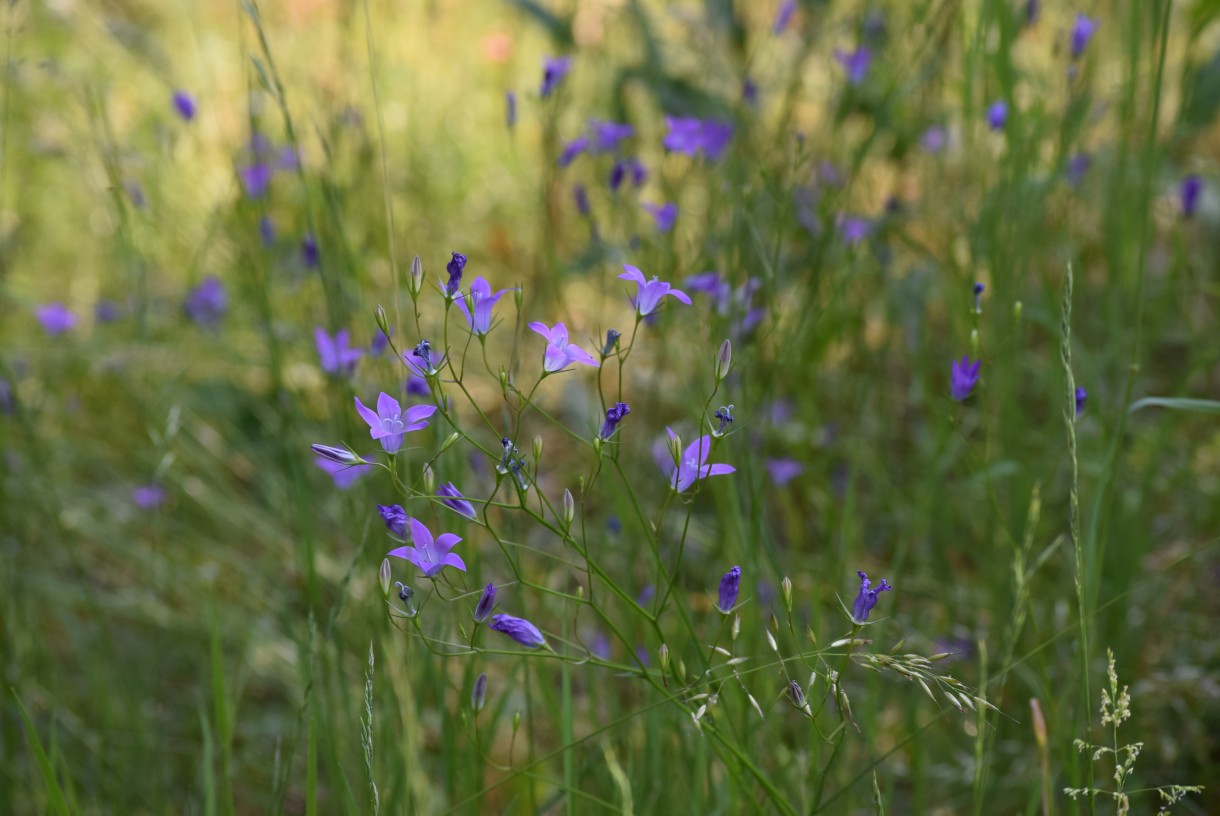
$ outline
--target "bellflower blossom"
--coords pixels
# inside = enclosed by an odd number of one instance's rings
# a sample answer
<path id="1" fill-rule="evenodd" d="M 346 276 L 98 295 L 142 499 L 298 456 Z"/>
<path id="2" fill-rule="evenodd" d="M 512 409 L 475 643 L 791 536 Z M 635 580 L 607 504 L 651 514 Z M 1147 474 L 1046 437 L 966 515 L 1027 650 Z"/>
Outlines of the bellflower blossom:
<path id="1" fill-rule="evenodd" d="M 448 482 L 436 488 L 436 493 L 442 500 L 442 504 L 461 515 L 473 520 L 477 518 L 477 514 L 473 506 L 456 487 L 452 482 Z"/>
<path id="2" fill-rule="evenodd" d="M 568 330 L 562 322 L 549 327 L 544 323 L 535 321 L 528 324 L 530 329 L 547 339 L 548 343 L 544 358 L 544 372 L 551 373 L 562 370 L 572 363 L 577 362 L 599 368 L 598 361 L 575 344 L 568 343 Z"/>
<path id="3" fill-rule="evenodd" d="M 322 327 L 317 327 L 314 332 L 316 347 L 322 371 L 328 374 L 350 376 L 354 371 L 356 363 L 364 353 L 362 349 L 349 347 L 350 336 L 348 330 L 340 330 L 332 337 Z"/>
<path id="4" fill-rule="evenodd" d="M 630 413 L 630 409 L 627 403 L 619 402 L 606 411 L 605 420 L 598 434 L 599 438 L 603 440 L 607 440 L 616 432 L 618 424 Z"/>
<path id="5" fill-rule="evenodd" d="M 711 451 L 712 439 L 710 435 L 704 435 L 685 448 L 679 462 L 668 464 L 668 476 L 671 488 L 676 492 L 684 492 L 698 481 L 710 476 L 725 475 L 735 472 L 735 467 L 724 464 L 708 464 L 707 459 Z M 676 436 L 671 429 L 666 428 L 672 441 Z"/>
<path id="6" fill-rule="evenodd" d="M 765 460 L 764 464 L 775 487 L 782 488 L 804 472 L 804 466 L 796 460 L 788 458 L 771 458 Z"/>
<path id="7" fill-rule="evenodd" d="M 617 150 L 621 142 L 634 136 L 634 129 L 630 124 L 590 119 L 589 128 L 592 138 L 591 152 L 598 153 L 608 153 Z"/>
<path id="8" fill-rule="evenodd" d="M 261 162 L 250 165 L 244 166 L 239 169 L 239 174 L 243 188 L 248 198 L 257 199 L 266 194 L 272 179 L 274 171 L 271 166 Z"/>
<path id="9" fill-rule="evenodd" d="M 585 136 L 581 136 L 567 143 L 564 147 L 557 160 L 557 165 L 562 168 L 569 165 L 580 155 L 588 150 L 589 146 L 589 138 Z"/>
<path id="10" fill-rule="evenodd" d="M 223 318 L 227 308 L 227 294 L 223 284 L 219 279 L 213 276 L 208 276 L 198 285 L 190 291 L 184 302 L 184 309 L 189 317 L 196 323 L 202 326 L 215 326 Z"/>
<path id="11" fill-rule="evenodd" d="M 846 72 L 848 83 L 852 85 L 860 85 L 866 77 L 871 64 L 872 52 L 866 47 L 862 46 L 849 53 L 841 50 L 835 50 L 835 58 Z"/>
<path id="12" fill-rule="evenodd" d="M 53 336 L 67 332 L 77 324 L 78 319 L 77 315 L 60 302 L 55 302 L 40 307 L 35 310 L 35 316 L 47 334 Z"/>
<path id="13" fill-rule="evenodd" d="M 401 447 L 406 433 L 422 429 L 428 426 L 426 419 L 434 414 L 437 409 L 435 405 L 416 405 L 403 412 L 398 400 L 382 391 L 378 398 L 376 412 L 365 406 L 358 397 L 355 398 L 356 408 L 361 417 L 369 424 L 371 437 L 380 441 L 383 448 L 387 453 L 396 453 Z"/>
<path id="14" fill-rule="evenodd" d="M 449 551 L 463 539 L 452 533 L 443 533 L 434 539 L 430 530 L 415 518 L 409 517 L 407 521 L 410 530 L 413 546 L 403 546 L 390 551 L 387 555 L 404 559 L 416 566 L 428 577 L 436 576 L 445 566 L 451 566 L 461 571 L 466 572 L 466 566 L 460 556 Z"/>
<path id="15" fill-rule="evenodd" d="M 729 615 L 737 604 L 742 570 L 739 566 L 735 566 L 722 577 L 719 587 L 719 600 L 716 608 L 724 615 Z"/>
<path id="16" fill-rule="evenodd" d="M 455 299 L 460 292 L 462 275 L 467 262 L 467 256 L 457 252 L 451 252 L 452 258 L 447 264 L 446 269 L 449 279 L 445 286 L 445 294 L 448 299 Z"/>
<path id="17" fill-rule="evenodd" d="M 1099 26 L 1099 22 L 1082 13 L 1078 13 L 1071 32 L 1071 57 L 1076 60 L 1083 54 Z"/>
<path id="18" fill-rule="evenodd" d="M 710 160 L 717 160 L 727 148 L 733 137 L 733 127 L 732 122 L 667 116 L 665 120 L 669 130 L 663 141 L 663 147 L 668 150 L 693 156 L 701 152 Z"/>
<path id="19" fill-rule="evenodd" d="M 399 504 L 389 505 L 377 505 L 377 509 L 390 533 L 401 539 L 405 539 L 407 535 L 407 525 L 408 517 L 404 509 Z"/>
<path id="20" fill-rule="evenodd" d="M 166 500 L 168 495 L 164 488 L 155 484 L 136 486 L 132 492 L 132 501 L 139 508 L 143 510 L 151 510 L 163 504 Z"/>
<path id="21" fill-rule="evenodd" d="M 987 110 L 986 116 L 988 124 L 991 130 L 996 131 L 1000 131 L 1004 130 L 1008 117 L 1009 110 L 1007 101 L 1001 99 L 996 101 L 989 106 Z"/>
<path id="22" fill-rule="evenodd" d="M 664 296 L 669 295 L 687 305 L 691 305 L 692 301 L 688 295 L 681 290 L 672 287 L 669 283 L 661 281 L 654 275 L 649 281 L 638 268 L 628 264 L 623 264 L 624 271 L 617 278 L 634 281 L 637 285 L 638 290 L 633 302 L 639 316 L 644 317 L 655 311 Z"/>
<path id="23" fill-rule="evenodd" d="M 465 315 L 472 333 L 481 337 L 486 336 L 490 329 L 493 308 L 502 296 L 512 290 L 506 289 L 492 293 L 490 285 L 481 275 L 472 281 L 468 298 L 459 298 L 456 302 L 459 309 Z M 471 306 L 467 306 L 467 300 L 471 302 Z"/>
<path id="24" fill-rule="evenodd" d="M 653 216 L 657 230 L 661 233 L 670 232 L 675 224 L 678 213 L 678 209 L 676 204 L 670 202 L 662 205 L 658 205 L 649 203 L 642 203 L 642 208 Z"/>
<path id="25" fill-rule="evenodd" d="M 544 99 L 550 96 L 558 87 L 562 81 L 570 71 L 572 66 L 572 59 L 568 57 L 546 57 L 544 61 L 543 81 L 540 90 L 540 97 Z"/>
<path id="26" fill-rule="evenodd" d="M 609 186 L 612 191 L 617 192 L 625 178 L 630 177 L 633 186 L 637 188 L 641 187 L 647 179 L 647 170 L 637 158 L 631 157 L 616 162 L 612 168 L 608 181 Z"/>
<path id="27" fill-rule="evenodd" d="M 782 0 L 777 11 L 772 28 L 772 33 L 778 35 L 782 33 L 786 30 L 797 7 L 797 0 Z"/>
<path id="28" fill-rule="evenodd" d="M 922 149 L 929 154 L 937 154 L 943 151 L 947 144 L 948 140 L 948 136 L 946 128 L 942 125 L 933 125 L 925 129 L 920 138 L 920 144 Z"/>
<path id="29" fill-rule="evenodd" d="M 175 91 L 172 97 L 172 102 L 176 112 L 185 121 L 192 121 L 196 113 L 196 104 L 194 100 L 190 95 L 183 91 Z"/>
<path id="30" fill-rule="evenodd" d="M 861 581 L 860 589 L 853 605 L 852 614 L 854 620 L 857 624 L 864 623 L 868 618 L 871 611 L 876 605 L 878 601 L 878 593 L 886 591 L 890 591 L 895 588 L 890 586 L 884 578 L 876 589 L 871 589 L 871 582 L 864 571 L 857 571 Z"/>
<path id="31" fill-rule="evenodd" d="M 972 362 L 967 354 L 960 361 L 954 360 L 951 367 L 951 393 L 953 400 L 964 401 L 970 394 L 978 380 L 982 359 Z"/>
<path id="32" fill-rule="evenodd" d="M 301 250 L 302 259 L 306 267 L 311 268 L 317 268 L 320 258 L 318 245 L 315 237 L 312 233 L 306 232 L 302 239 Z"/>
<path id="33" fill-rule="evenodd" d="M 1197 210 L 1198 204 L 1203 188 L 1203 181 L 1200 176 L 1193 174 L 1186 176 L 1182 181 L 1180 187 L 1180 202 L 1183 216 L 1188 219 L 1193 218 Z"/>
<path id="34" fill-rule="evenodd" d="M 1088 394 L 1086 389 L 1080 386 L 1076 386 L 1074 394 L 1075 406 L 1075 416 L 1078 418 L 1084 409 Z"/>
<path id="35" fill-rule="evenodd" d="M 506 614 L 498 614 L 493 616 L 489 628 L 506 635 L 518 643 L 529 648 L 539 648 L 546 645 L 546 640 L 538 628 L 527 620 Z"/>

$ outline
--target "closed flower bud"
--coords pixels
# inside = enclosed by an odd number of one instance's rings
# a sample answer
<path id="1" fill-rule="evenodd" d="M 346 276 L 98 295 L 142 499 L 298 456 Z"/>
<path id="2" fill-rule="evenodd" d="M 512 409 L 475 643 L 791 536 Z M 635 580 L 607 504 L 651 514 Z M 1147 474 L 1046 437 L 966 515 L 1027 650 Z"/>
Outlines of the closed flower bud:
<path id="1" fill-rule="evenodd" d="M 686 682 L 687 670 L 683 659 L 679 658 L 676 665 L 676 676 L 679 682 Z"/>
<path id="2" fill-rule="evenodd" d="M 789 577 L 783 577 L 780 587 L 781 591 L 781 597 L 784 607 L 790 615 L 793 609 L 793 604 L 792 583 Z"/>
<path id="3" fill-rule="evenodd" d="M 666 644 L 662 644 L 659 648 L 658 653 L 660 669 L 662 674 L 667 673 L 670 665 L 670 652 L 668 647 Z"/>
<path id="4" fill-rule="evenodd" d="M 741 623 L 741 619 L 740 615 L 735 615 L 730 632 L 732 641 L 736 641 L 740 633 Z"/>
<path id="5" fill-rule="evenodd" d="M 514 736 L 519 729 L 522 719 L 520 710 L 514 712 L 512 723 L 512 733 Z"/>
<path id="6" fill-rule="evenodd" d="M 424 277 L 423 274 L 422 263 L 420 258 L 417 254 L 414 258 L 411 265 L 408 285 L 409 291 L 413 298 L 417 297 L 422 290 Z"/>
<path id="7" fill-rule="evenodd" d="M 461 434 L 455 431 L 443 442 L 440 449 L 440 453 L 444 452 L 454 444 L 461 438 Z M 427 491 L 431 493 L 431 490 Z"/>
<path id="8" fill-rule="evenodd" d="M 729 339 L 725 339 L 720 347 L 716 360 L 715 367 L 715 376 L 718 383 L 727 377 L 731 366 L 732 358 L 732 347 Z"/>
<path id="9" fill-rule="evenodd" d="M 314 454 L 323 458 L 345 465 L 350 465 L 367 464 L 361 457 L 346 449 L 317 444 L 312 444 L 311 449 Z"/>
<path id="10" fill-rule="evenodd" d="M 799 709 L 803 709 L 806 704 L 806 700 L 804 692 L 799 683 L 795 680 L 790 680 L 787 691 L 790 702 Z"/>
<path id="11" fill-rule="evenodd" d="M 683 449 L 681 439 L 677 434 L 672 434 L 669 439 L 669 450 L 672 460 L 676 463 L 681 463 Z"/>
<path id="12" fill-rule="evenodd" d="M 1023 303 L 1020 301 L 1015 301 L 1013 309 L 1014 315 L 1014 319 L 1019 322 L 1022 318 L 1023 312 Z"/>
<path id="13" fill-rule="evenodd" d="M 381 305 L 378 305 L 375 312 L 375 319 L 378 327 L 387 339 L 390 335 L 388 320 L 385 310 Z"/>
<path id="14" fill-rule="evenodd" d="M 739 566 L 735 566 L 721 578 L 719 589 L 719 598 L 717 608 L 724 615 L 730 614 L 737 603 L 742 569 Z"/>
<path id="15" fill-rule="evenodd" d="M 544 448 L 544 443 L 543 439 L 540 435 L 536 435 L 533 441 L 532 451 L 535 463 L 541 462 L 542 455 Z"/>
<path id="16" fill-rule="evenodd" d="M 388 599 L 390 593 L 392 573 L 391 572 L 391 564 L 387 558 L 382 561 L 379 573 L 379 582 L 384 596 Z"/>
<path id="17" fill-rule="evenodd" d="M 563 512 L 563 519 L 566 527 L 570 527 L 574 521 L 575 509 L 575 505 L 573 496 L 570 490 L 565 488 L 562 498 Z"/>
<path id="18" fill-rule="evenodd" d="M 482 623 L 487 620 L 495 604 L 497 590 L 493 583 L 488 583 L 485 588 L 476 607 L 473 618 L 476 623 Z"/>
<path id="19" fill-rule="evenodd" d="M 972 355 L 977 357 L 979 354 L 979 337 L 977 329 L 972 329 L 970 337 L 970 343 Z"/>
<path id="20" fill-rule="evenodd" d="M 471 706 L 474 712 L 478 713 L 484 708 L 486 699 L 487 679 L 486 673 L 481 673 L 476 680 L 473 686 L 471 697 Z"/>
<path id="21" fill-rule="evenodd" d="M 434 474 L 430 466 L 425 464 L 423 468 L 423 487 L 424 493 L 431 495 L 434 491 Z"/>

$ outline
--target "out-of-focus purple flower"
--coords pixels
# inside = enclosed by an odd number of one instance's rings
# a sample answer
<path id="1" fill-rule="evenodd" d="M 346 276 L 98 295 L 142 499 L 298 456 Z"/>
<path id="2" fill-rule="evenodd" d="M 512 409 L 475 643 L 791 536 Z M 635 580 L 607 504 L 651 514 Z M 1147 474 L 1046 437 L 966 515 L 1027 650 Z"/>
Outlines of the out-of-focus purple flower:
<path id="1" fill-rule="evenodd" d="M 486 621 L 494 607 L 497 593 L 497 589 L 493 583 L 488 583 L 485 588 L 482 594 L 474 612 L 473 618 L 476 623 L 482 623 Z"/>
<path id="2" fill-rule="evenodd" d="M 266 247 L 270 247 L 275 243 L 276 237 L 276 231 L 274 223 L 269 215 L 263 215 L 259 221 L 259 233 L 262 244 Z"/>
<path id="3" fill-rule="evenodd" d="M 149 484 L 135 487 L 131 495 L 133 503 L 142 510 L 151 510 L 163 504 L 168 497 L 166 490 L 157 484 Z"/>
<path id="4" fill-rule="evenodd" d="M 349 348 L 349 332 L 345 329 L 336 332 L 333 337 L 320 327 L 316 327 L 314 332 L 316 347 L 322 371 L 328 374 L 350 376 L 354 371 L 356 363 L 364 353 L 360 348 Z"/>
<path id="5" fill-rule="evenodd" d="M 379 327 L 374 334 L 369 347 L 369 352 L 371 356 L 377 356 L 383 353 L 389 345 L 389 337 Z"/>
<path id="6" fill-rule="evenodd" d="M 951 395 L 954 400 L 963 401 L 969 396 L 978 381 L 981 364 L 981 359 L 974 361 L 972 365 L 970 359 L 967 354 L 960 361 L 954 360 L 951 367 Z"/>
<path id="7" fill-rule="evenodd" d="M 409 395 L 427 397 L 431 393 L 426 380 L 421 376 L 412 373 L 408 378 L 405 384 L 405 392 Z"/>
<path id="8" fill-rule="evenodd" d="M 1025 24 L 1030 27 L 1036 23 L 1040 14 L 1040 0 L 1027 0 L 1025 7 Z"/>
<path id="9" fill-rule="evenodd" d="M 365 406 L 357 396 L 355 400 L 357 411 L 370 427 L 370 434 L 373 439 L 379 440 L 386 453 L 395 453 L 401 448 L 405 434 L 425 428 L 428 424 L 427 418 L 433 415 L 437 409 L 435 405 L 418 405 L 410 407 L 404 413 L 398 400 L 382 391 L 378 398 L 376 412 Z"/>
<path id="10" fill-rule="evenodd" d="M 133 206 L 141 209 L 146 205 L 146 200 L 143 189 L 139 183 L 132 181 L 126 181 L 123 186 L 130 199 Z"/>
<path id="11" fill-rule="evenodd" d="M 512 290 L 506 289 L 492 293 L 490 285 L 482 276 L 475 278 L 471 284 L 469 296 L 473 308 L 467 305 L 467 298 L 458 298 L 456 302 L 458 307 L 466 317 L 470 329 L 475 335 L 484 336 L 490 331 L 493 307 L 502 296 Z"/>
<path id="12" fill-rule="evenodd" d="M 654 219 L 657 230 L 661 233 L 669 232 L 675 224 L 678 213 L 677 205 L 671 202 L 660 205 L 645 203 L 641 205 L 643 209 L 651 214 Z"/>
<path id="13" fill-rule="evenodd" d="M 717 606 L 718 611 L 725 615 L 731 614 L 738 601 L 740 582 L 742 571 L 739 566 L 734 566 L 722 577 L 719 587 L 719 598 Z"/>
<path id="14" fill-rule="evenodd" d="M 753 107 L 757 105 L 758 101 L 758 86 L 751 78 L 747 77 L 742 80 L 742 101 L 748 106 Z"/>
<path id="15" fill-rule="evenodd" d="M 300 168 L 300 158 L 296 149 L 292 145 L 287 145 L 279 149 L 277 160 L 277 169 L 284 171 L 294 172 Z"/>
<path id="16" fill-rule="evenodd" d="M 722 278 L 718 271 L 709 271 L 688 277 L 684 282 L 684 286 L 693 291 L 701 292 L 712 296 L 718 312 L 723 313 L 727 310 L 732 292 L 732 287 L 730 283 Z"/>
<path id="17" fill-rule="evenodd" d="M 184 302 L 184 310 L 194 322 L 202 326 L 216 326 L 224 316 L 227 308 L 227 294 L 222 282 L 214 276 L 207 276 L 189 292 Z"/>
<path id="18" fill-rule="evenodd" d="M 464 572 L 467 568 L 460 556 L 449 551 L 463 539 L 452 533 L 443 533 L 434 539 L 430 530 L 415 518 L 409 517 L 407 521 L 413 546 L 405 546 L 393 549 L 386 555 L 404 559 L 418 567 L 427 578 L 437 574 L 446 566 L 451 566 Z"/>
<path id="19" fill-rule="evenodd" d="M 837 219 L 840 237 L 844 244 L 851 246 L 857 245 L 870 235 L 874 227 L 874 222 L 870 219 L 841 213 Z"/>
<path id="20" fill-rule="evenodd" d="M 178 115 L 185 121 L 191 121 L 195 117 L 196 111 L 196 104 L 194 99 L 187 93 L 179 90 L 174 92 L 172 99 L 173 106 Z"/>
<path id="21" fill-rule="evenodd" d="M 546 645 L 545 638 L 537 627 L 527 620 L 507 614 L 496 614 L 488 628 L 506 635 L 518 643 L 529 648 L 539 648 Z"/>
<path id="22" fill-rule="evenodd" d="M 405 539 L 407 534 L 407 523 L 408 517 L 405 511 L 401 506 L 396 504 L 387 506 L 378 504 L 377 509 L 390 533 L 401 539 Z"/>
<path id="23" fill-rule="evenodd" d="M 1066 169 L 1066 178 L 1069 184 L 1074 187 L 1079 186 L 1091 165 L 1091 160 L 1088 154 L 1083 152 L 1077 152 L 1068 161 Z"/>
<path id="24" fill-rule="evenodd" d="M 562 168 L 568 166 L 580 155 L 588 150 L 590 139 L 586 136 L 581 136 L 572 140 L 565 145 L 557 160 L 557 165 Z"/>
<path id="25" fill-rule="evenodd" d="M 6 380 L 0 377 L 0 414 L 11 415 L 15 413 L 16 409 L 16 400 L 13 386 Z"/>
<path id="26" fill-rule="evenodd" d="M 782 0 L 778 8 L 772 27 L 772 33 L 778 35 L 782 33 L 786 30 L 797 7 L 796 0 Z"/>
<path id="27" fill-rule="evenodd" d="M 261 198 L 267 191 L 273 176 L 273 170 L 271 166 L 261 162 L 241 167 L 239 173 L 243 188 L 247 197 L 253 199 Z"/>
<path id="28" fill-rule="evenodd" d="M 342 448 L 318 444 L 312 444 L 311 449 L 317 457 L 326 459 L 341 465 L 350 465 L 365 464 L 363 459 L 346 448 Z"/>
<path id="29" fill-rule="evenodd" d="M 1088 394 L 1086 389 L 1081 386 L 1077 386 L 1074 393 L 1075 405 L 1075 416 L 1078 418 L 1084 409 Z"/>
<path id="30" fill-rule="evenodd" d="M 572 59 L 568 57 L 546 57 L 544 61 L 543 80 L 540 91 L 540 97 L 544 99 L 550 96 L 558 87 L 562 81 L 570 71 L 572 66 Z"/>
<path id="31" fill-rule="evenodd" d="M 867 620 L 872 609 L 876 606 L 879 592 L 890 591 L 894 589 L 884 578 L 876 589 L 871 588 L 871 582 L 864 571 L 857 571 L 861 581 L 861 585 L 853 606 L 852 614 L 856 623 L 862 623 Z"/>
<path id="32" fill-rule="evenodd" d="M 94 310 L 95 319 L 101 323 L 108 323 L 116 321 L 122 316 L 122 309 L 119 303 L 115 301 L 107 299 L 103 299 L 98 301 L 95 305 Z"/>
<path id="33" fill-rule="evenodd" d="M 330 475 L 336 487 L 341 490 L 349 489 L 353 484 L 372 470 L 373 466 L 368 464 L 356 465 L 345 465 L 322 456 L 316 456 L 315 464 Z"/>
<path id="34" fill-rule="evenodd" d="M 804 465 L 794 459 L 786 458 L 770 458 L 765 461 L 765 466 L 775 487 L 782 488 L 804 472 Z"/>
<path id="35" fill-rule="evenodd" d="M 564 323 L 556 323 L 552 328 L 538 321 L 529 323 L 529 328 L 549 341 L 544 358 L 544 371 L 548 373 L 560 371 L 572 363 L 577 362 L 599 368 L 599 362 L 578 346 L 568 341 L 568 332 Z"/>
<path id="36" fill-rule="evenodd" d="M 429 376 L 437 374 L 444 366 L 447 358 L 443 354 L 438 358 L 434 356 L 428 340 L 422 339 L 411 351 L 403 352 L 402 357 L 411 374 L 425 379 Z"/>
<path id="37" fill-rule="evenodd" d="M 598 434 L 599 438 L 603 440 L 608 440 L 616 431 L 618 425 L 630 411 L 628 404 L 623 402 L 618 402 L 606 411 L 605 420 Z"/>
<path id="38" fill-rule="evenodd" d="M 996 131 L 1000 131 L 1004 129 L 1008 118 L 1009 109 L 1007 101 L 1001 99 L 994 102 L 988 107 L 986 115 L 987 121 L 991 130 Z"/>
<path id="39" fill-rule="evenodd" d="M 1099 25 L 1099 21 L 1093 19 L 1082 13 L 1078 13 L 1071 32 L 1071 55 L 1073 59 L 1077 59 L 1083 54 Z"/>
<path id="40" fill-rule="evenodd" d="M 461 515 L 473 520 L 477 518 L 477 514 L 473 506 L 456 487 L 452 482 L 448 482 L 436 488 L 436 493 L 442 500 L 442 504 Z"/>
<path id="41" fill-rule="evenodd" d="M 46 333 L 53 336 L 64 333 L 72 329 L 78 322 L 78 316 L 59 301 L 38 307 L 35 311 L 35 315 Z"/>
<path id="42" fill-rule="evenodd" d="M 505 100 L 506 108 L 506 122 L 507 126 L 510 130 L 515 127 L 517 119 L 517 98 L 515 92 L 510 90 L 506 94 Z"/>
<path id="43" fill-rule="evenodd" d="M 1180 202 L 1183 216 L 1189 219 L 1194 217 L 1203 188 L 1203 181 L 1201 177 L 1191 173 L 1183 179 L 1180 186 Z"/>
<path id="44" fill-rule="evenodd" d="M 617 192 L 624 179 L 629 175 L 634 187 L 638 188 L 643 185 L 647 177 L 647 170 L 637 158 L 631 157 L 616 162 L 612 168 L 609 178 L 609 186 L 611 190 Z"/>
<path id="45" fill-rule="evenodd" d="M 663 147 L 668 150 L 693 156 L 701 152 L 710 160 L 716 160 L 721 156 L 733 138 L 733 127 L 732 122 L 667 116 L 665 120 L 669 130 L 663 141 Z"/>
<path id="46" fill-rule="evenodd" d="M 981 313 L 981 297 L 986 288 L 984 284 L 980 282 L 976 282 L 973 286 L 972 290 L 974 299 L 974 313 Z"/>
<path id="47" fill-rule="evenodd" d="M 735 472 L 735 467 L 724 464 L 708 464 L 707 460 L 711 452 L 712 440 L 711 435 L 704 435 L 686 447 L 676 465 L 672 461 L 665 464 L 670 485 L 676 492 L 684 492 L 698 481 L 711 476 L 729 474 Z M 668 437 L 672 440 L 677 436 L 667 427 Z"/>
<path id="48" fill-rule="evenodd" d="M 585 217 L 589 216 L 591 209 L 586 188 L 583 184 L 579 182 L 573 185 L 573 196 L 574 202 L 580 215 Z"/>
<path id="49" fill-rule="evenodd" d="M 634 135 L 634 129 L 630 124 L 592 119 L 589 122 L 589 130 L 592 137 L 591 152 L 596 153 L 607 153 L 616 151 L 623 141 L 630 138 Z"/>
<path id="50" fill-rule="evenodd" d="M 948 140 L 948 136 L 946 128 L 942 125 L 933 125 L 925 129 L 920 138 L 920 144 L 922 149 L 926 152 L 932 154 L 937 154 L 943 151 L 947 144 Z"/>
<path id="51" fill-rule="evenodd" d="M 835 58 L 846 71 L 848 84 L 857 85 L 864 81 L 871 65 L 872 55 L 871 50 L 864 46 L 861 46 L 854 51 L 848 52 L 836 49 Z"/>
<path id="52" fill-rule="evenodd" d="M 461 282 L 464 268 L 467 264 L 467 256 L 457 252 L 452 252 L 451 260 L 447 263 L 446 268 L 449 278 L 445 287 L 445 293 L 447 298 L 454 299 L 459 295 L 461 287 Z"/>
<path id="53" fill-rule="evenodd" d="M 637 293 L 632 302 L 641 317 L 651 314 L 657 307 L 664 296 L 672 296 L 686 305 L 690 305 L 692 301 L 688 295 L 681 290 L 672 287 L 669 283 L 661 281 L 655 276 L 648 280 L 638 268 L 628 264 L 623 264 L 624 271 L 617 278 L 634 281 L 637 285 Z"/>
<path id="54" fill-rule="evenodd" d="M 302 239 L 301 248 L 302 259 L 306 267 L 315 268 L 319 265 L 319 251 L 316 239 L 313 234 L 307 232 Z"/>

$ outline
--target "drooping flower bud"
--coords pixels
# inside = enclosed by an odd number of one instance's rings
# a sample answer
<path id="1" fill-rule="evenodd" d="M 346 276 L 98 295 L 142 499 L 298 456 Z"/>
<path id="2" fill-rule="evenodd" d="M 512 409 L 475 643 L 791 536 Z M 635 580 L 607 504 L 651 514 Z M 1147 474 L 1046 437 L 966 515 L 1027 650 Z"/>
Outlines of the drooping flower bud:
<path id="1" fill-rule="evenodd" d="M 484 708 L 486 699 L 487 680 L 488 680 L 486 673 L 481 673 L 476 680 L 473 686 L 471 698 L 471 707 L 476 714 Z"/>
<path id="2" fill-rule="evenodd" d="M 787 611 L 791 616 L 793 608 L 793 592 L 792 583 L 789 577 L 785 576 L 782 580 L 780 585 L 782 602 Z"/>
<path id="3" fill-rule="evenodd" d="M 482 623 L 486 621 L 495 605 L 497 590 L 493 583 L 488 583 L 485 588 L 476 607 L 474 614 L 474 621 L 477 623 Z"/>
<path id="4" fill-rule="evenodd" d="M 737 603 L 742 572 L 740 566 L 735 566 L 721 578 L 719 589 L 719 601 L 717 607 L 720 612 L 725 615 L 730 614 Z"/>

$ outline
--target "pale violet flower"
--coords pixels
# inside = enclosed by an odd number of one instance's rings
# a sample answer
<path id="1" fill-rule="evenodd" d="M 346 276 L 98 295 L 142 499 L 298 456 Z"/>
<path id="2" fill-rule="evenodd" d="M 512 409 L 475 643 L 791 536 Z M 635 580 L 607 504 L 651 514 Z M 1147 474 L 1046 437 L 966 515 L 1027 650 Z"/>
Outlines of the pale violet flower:
<path id="1" fill-rule="evenodd" d="M 456 302 L 458 307 L 467 319 L 471 332 L 480 337 L 484 336 L 489 332 L 491 325 L 492 309 L 502 296 L 512 290 L 508 289 L 501 290 L 493 294 L 489 283 L 483 277 L 476 277 L 471 284 L 468 298 L 459 298 Z M 466 305 L 469 298 L 471 306 Z"/>
<path id="2" fill-rule="evenodd" d="M 380 441 L 384 450 L 389 453 L 396 453 L 401 447 L 406 433 L 422 429 L 428 425 L 426 420 L 437 410 L 435 405 L 419 405 L 408 408 L 404 413 L 398 400 L 382 391 L 378 398 L 376 412 L 365 406 L 357 396 L 355 400 L 358 413 L 369 424 L 371 438 Z"/>
<path id="3" fill-rule="evenodd" d="M 418 567 L 426 576 L 431 577 L 437 574 L 446 566 L 451 566 L 462 571 L 466 571 L 466 567 L 461 557 L 449 551 L 463 539 L 452 533 L 443 533 L 435 538 L 426 526 L 414 518 L 408 518 L 407 522 L 410 529 L 412 546 L 403 546 L 390 551 L 387 555 L 404 559 Z"/>
<path id="4" fill-rule="evenodd" d="M 617 277 L 621 279 L 634 281 L 639 288 L 633 304 L 641 317 L 649 315 L 655 310 L 664 296 L 669 295 L 687 305 L 691 304 L 691 298 L 683 291 L 672 287 L 668 282 L 660 281 L 655 275 L 649 281 L 639 269 L 631 265 L 623 264 L 624 272 Z"/>
<path id="5" fill-rule="evenodd" d="M 707 459 L 711 451 L 712 439 L 711 435 L 704 435 L 684 449 L 680 460 L 676 464 L 670 463 L 668 467 L 668 475 L 671 488 L 680 493 L 686 491 L 698 481 L 711 476 L 729 474 L 735 472 L 735 467 L 724 464 L 708 464 Z M 666 428 L 671 440 L 676 437 L 670 428 Z"/>
<path id="6" fill-rule="evenodd" d="M 568 341 L 568 330 L 562 322 L 550 327 L 538 321 L 529 323 L 530 329 L 547 339 L 548 343 L 544 358 L 544 371 L 550 373 L 562 370 L 572 363 L 577 362 L 599 368 L 599 362 L 582 349 Z"/>

